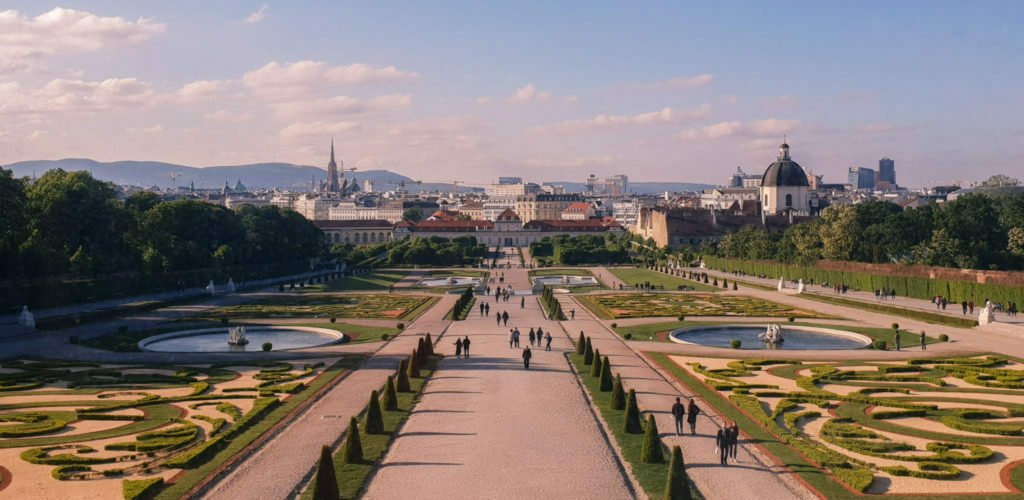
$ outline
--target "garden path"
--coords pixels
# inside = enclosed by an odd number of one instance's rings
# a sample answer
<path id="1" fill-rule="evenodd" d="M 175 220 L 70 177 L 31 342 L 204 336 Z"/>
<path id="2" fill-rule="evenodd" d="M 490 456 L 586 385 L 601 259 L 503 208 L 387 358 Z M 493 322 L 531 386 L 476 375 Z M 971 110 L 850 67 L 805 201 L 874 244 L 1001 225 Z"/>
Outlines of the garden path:
<path id="1" fill-rule="evenodd" d="M 414 492 L 418 498 L 630 498 L 634 494 L 563 354 L 573 347 L 556 323 L 544 319 L 537 297 L 526 297 L 526 308 L 521 310 L 518 296 L 497 304 L 490 298 L 492 317 L 480 317 L 476 310 L 464 321 L 453 323 L 436 348 L 447 356 L 436 371 L 415 411 L 401 430 L 368 488 L 365 498 L 404 498 Z M 515 325 L 522 330 L 521 346 L 529 345 L 528 328 L 539 326 L 553 334 L 552 352 L 535 349 L 530 371 L 523 368 L 520 349 L 509 348 L 508 330 Z M 505 284 L 520 290 L 530 288 L 526 269 L 505 269 Z M 471 339 L 471 359 L 454 359 L 454 339 L 466 336 Z M 509 311 L 509 328 L 496 326 L 493 313 Z"/>

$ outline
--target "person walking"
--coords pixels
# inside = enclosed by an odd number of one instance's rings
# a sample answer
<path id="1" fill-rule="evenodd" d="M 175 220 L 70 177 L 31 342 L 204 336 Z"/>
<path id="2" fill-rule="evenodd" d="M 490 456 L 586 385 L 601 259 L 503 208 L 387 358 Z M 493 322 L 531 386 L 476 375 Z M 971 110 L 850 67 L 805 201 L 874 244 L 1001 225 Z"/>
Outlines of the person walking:
<path id="1" fill-rule="evenodd" d="M 485 316 L 489 316 L 489 312 L 490 308 L 488 303 L 484 303 Z"/>
<path id="2" fill-rule="evenodd" d="M 546 345 L 545 350 L 550 352 L 551 348 L 552 337 L 549 331 L 546 335 L 545 339 L 546 341 Z"/>
<path id="3" fill-rule="evenodd" d="M 467 334 L 465 337 L 463 341 L 463 346 L 464 356 L 467 360 L 469 358 L 471 342 Z"/>
<path id="4" fill-rule="evenodd" d="M 535 332 L 533 328 L 531 328 L 529 332 L 528 336 L 530 343 L 531 346 L 534 345 L 535 339 L 536 339 Z"/>
<path id="5" fill-rule="evenodd" d="M 575 315 L 575 311 L 576 310 L 572 309 L 570 311 L 570 319 L 573 320 L 574 320 Z"/>
<path id="6" fill-rule="evenodd" d="M 675 397 L 675 402 L 671 408 L 671 412 L 674 418 L 676 433 L 677 436 L 681 436 L 683 431 L 683 424 L 685 412 L 685 408 L 679 397 Z"/>
<path id="7" fill-rule="evenodd" d="M 509 318 L 508 312 L 506 311 L 505 310 L 502 314 L 502 318 L 504 323 L 504 326 L 507 326 L 507 322 Z"/>
<path id="8" fill-rule="evenodd" d="M 739 429 L 738 424 L 734 421 L 729 428 L 730 432 L 730 455 L 733 461 L 736 461 L 738 449 Z"/>
<path id="9" fill-rule="evenodd" d="M 515 348 L 519 348 L 520 346 L 520 341 L 519 343 L 520 335 L 520 331 L 516 328 L 513 333 L 513 339 Z"/>
<path id="10" fill-rule="evenodd" d="M 537 346 L 540 347 L 544 332 L 543 333 L 542 327 L 538 327 L 537 330 L 537 337 L 536 335 L 537 341 Z"/>
<path id="11" fill-rule="evenodd" d="M 700 410 L 692 398 L 688 401 L 688 406 L 686 411 L 687 415 L 687 422 L 689 426 L 691 431 L 691 435 L 694 435 L 696 430 L 697 417 L 700 412 Z"/>
<path id="12" fill-rule="evenodd" d="M 720 457 L 720 465 L 724 466 L 728 466 L 729 446 L 729 433 L 724 427 L 718 429 L 716 436 L 716 449 Z"/>
<path id="13" fill-rule="evenodd" d="M 514 329 L 510 329 L 509 332 L 508 338 L 509 344 L 509 349 L 513 348 L 514 336 Z"/>
<path id="14" fill-rule="evenodd" d="M 481 301 L 479 305 L 479 312 L 481 317 L 485 316 L 484 315 L 484 302 Z"/>
<path id="15" fill-rule="evenodd" d="M 920 334 L 920 346 L 922 351 L 926 351 L 926 335 L 924 331 L 923 330 Z"/>
<path id="16" fill-rule="evenodd" d="M 498 314 L 496 314 L 496 319 L 498 327 L 499 326 L 501 326 L 502 322 L 502 317 L 500 313 Z"/>
<path id="17" fill-rule="evenodd" d="M 455 353 L 456 359 L 459 359 L 461 356 L 463 346 L 463 342 L 462 339 L 458 338 L 454 344 L 455 344 Z"/>
<path id="18" fill-rule="evenodd" d="M 894 337 L 894 341 L 895 349 L 896 351 L 900 351 L 901 346 L 901 342 L 900 335 L 899 331 L 897 330 Z"/>
<path id="19" fill-rule="evenodd" d="M 522 356 L 525 368 L 528 370 L 530 366 L 529 366 L 532 356 L 532 352 L 530 346 L 526 346 L 523 351 Z"/>
<path id="20" fill-rule="evenodd" d="M 521 309 L 525 309 L 525 297 L 521 297 L 521 301 L 520 303 Z"/>

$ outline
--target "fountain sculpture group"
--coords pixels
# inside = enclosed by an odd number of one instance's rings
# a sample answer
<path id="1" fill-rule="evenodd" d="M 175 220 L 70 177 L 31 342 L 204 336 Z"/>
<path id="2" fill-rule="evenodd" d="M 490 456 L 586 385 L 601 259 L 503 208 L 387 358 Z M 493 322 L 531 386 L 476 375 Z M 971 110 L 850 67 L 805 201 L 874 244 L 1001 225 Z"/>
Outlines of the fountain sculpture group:
<path id="1" fill-rule="evenodd" d="M 782 335 L 781 327 L 777 324 L 768 324 L 766 330 L 766 331 L 758 335 L 758 340 L 773 345 L 784 343 L 784 339 Z"/>
<path id="2" fill-rule="evenodd" d="M 248 344 L 249 342 L 245 335 L 245 326 L 235 326 L 228 329 L 229 336 L 228 340 L 228 344 L 234 346 L 243 346 Z"/>

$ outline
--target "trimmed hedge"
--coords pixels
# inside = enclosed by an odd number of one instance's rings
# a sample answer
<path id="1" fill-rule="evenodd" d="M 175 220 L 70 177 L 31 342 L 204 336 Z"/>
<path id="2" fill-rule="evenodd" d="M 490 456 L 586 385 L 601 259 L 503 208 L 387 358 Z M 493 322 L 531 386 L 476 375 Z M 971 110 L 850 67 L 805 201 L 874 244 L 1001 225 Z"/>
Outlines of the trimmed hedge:
<path id="1" fill-rule="evenodd" d="M 149 500 L 155 497 L 159 490 L 163 488 L 164 482 L 162 477 L 142 480 L 126 480 L 122 481 L 122 491 L 125 500 Z"/>
<path id="2" fill-rule="evenodd" d="M 277 398 L 259 398 L 254 401 L 253 408 L 233 425 L 229 430 L 187 451 L 168 460 L 165 465 L 169 467 L 187 469 L 197 467 L 211 458 L 228 444 L 227 439 L 239 434 L 252 425 L 280 403 Z"/>

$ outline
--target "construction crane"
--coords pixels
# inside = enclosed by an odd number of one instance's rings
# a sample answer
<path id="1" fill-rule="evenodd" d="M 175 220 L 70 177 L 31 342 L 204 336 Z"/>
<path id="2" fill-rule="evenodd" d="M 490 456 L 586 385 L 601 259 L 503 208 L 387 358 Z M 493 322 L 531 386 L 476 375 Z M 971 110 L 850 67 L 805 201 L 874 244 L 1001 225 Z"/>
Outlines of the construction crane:
<path id="1" fill-rule="evenodd" d="M 165 174 L 161 174 L 164 176 L 170 177 L 172 182 L 172 190 L 176 191 L 177 190 L 176 181 L 178 178 L 182 176 L 181 172 L 173 171 Z"/>
<path id="2" fill-rule="evenodd" d="M 401 200 L 405 199 L 406 195 L 405 185 L 407 181 L 403 180 L 399 184 L 399 199 Z M 418 185 L 422 184 L 422 180 L 410 180 L 409 183 Z"/>

